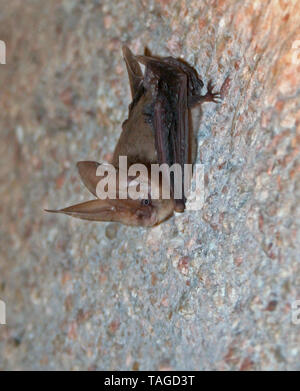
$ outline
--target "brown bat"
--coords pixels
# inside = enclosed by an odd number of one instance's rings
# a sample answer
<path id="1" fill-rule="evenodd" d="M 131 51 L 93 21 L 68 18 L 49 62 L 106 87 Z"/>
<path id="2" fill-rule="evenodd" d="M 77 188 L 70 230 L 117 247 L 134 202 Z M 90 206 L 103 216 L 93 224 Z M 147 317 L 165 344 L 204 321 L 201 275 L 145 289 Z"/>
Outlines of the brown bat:
<path id="1" fill-rule="evenodd" d="M 128 119 L 122 125 L 123 130 L 114 152 L 112 164 L 119 171 L 119 156 L 127 156 L 129 166 L 136 163 L 142 163 L 148 168 L 153 164 L 161 164 L 165 163 L 170 166 L 177 162 L 182 168 L 182 188 L 184 183 L 184 164 L 191 162 L 191 135 L 190 110 L 195 106 L 205 102 L 217 102 L 221 94 L 212 92 L 213 86 L 211 82 L 208 83 L 206 95 L 201 95 L 201 91 L 204 85 L 194 69 L 182 60 L 171 57 L 160 58 L 152 56 L 147 49 L 144 56 L 136 56 L 124 45 L 123 52 L 129 78 L 132 100 L 129 109 Z M 48 210 L 48 212 L 62 213 L 78 218 L 95 221 L 115 221 L 134 226 L 152 226 L 160 223 L 172 215 L 174 211 L 181 212 L 185 209 L 185 198 L 183 190 L 181 198 L 174 198 L 174 176 L 170 176 L 171 198 L 165 199 L 161 194 L 162 180 L 155 184 L 146 179 L 148 188 L 148 197 L 141 199 L 121 199 L 119 192 L 119 183 L 117 183 L 117 199 L 97 199 L 75 205 L 59 210 Z M 84 184 L 93 195 L 97 197 L 97 185 L 101 178 L 95 174 L 100 163 L 87 161 L 77 162 L 80 176 Z M 160 196 L 156 199 L 151 198 L 151 186 L 157 186 Z M 128 176 L 128 187 L 134 178 Z M 139 64 L 143 64 L 145 68 L 143 73 Z"/>

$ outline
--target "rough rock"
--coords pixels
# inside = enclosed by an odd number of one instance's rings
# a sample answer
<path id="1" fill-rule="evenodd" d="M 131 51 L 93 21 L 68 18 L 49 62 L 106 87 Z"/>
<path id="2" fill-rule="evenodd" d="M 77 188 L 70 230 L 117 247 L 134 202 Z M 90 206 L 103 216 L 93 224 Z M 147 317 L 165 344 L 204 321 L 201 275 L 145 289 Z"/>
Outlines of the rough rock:
<path id="1" fill-rule="evenodd" d="M 0 99 L 1 163 L 0 167 L 1 217 L 0 296 L 7 308 L 7 325 L 0 325 L 0 369 L 47 369 L 148 370 L 163 369 L 186 370 L 300 370 L 300 326 L 293 317 L 293 306 L 300 295 L 299 179 L 300 175 L 300 54 L 300 2 L 295 0 L 270 0 L 153 1 L 64 0 L 38 1 L 0 0 L 0 37 L 7 45 L 7 65 L 0 65 Z M 130 94 L 120 47 L 126 42 L 134 52 L 141 53 L 146 45 L 154 54 L 181 56 L 196 68 L 206 84 L 211 78 L 223 96 L 223 104 L 208 103 L 193 112 L 198 143 L 197 161 L 205 166 L 205 203 L 201 211 L 180 213 L 154 229 L 130 228 L 116 224 L 84 222 L 63 216 L 46 214 L 42 209 L 67 206 L 90 197 L 78 178 L 75 165 L 78 160 L 103 161 L 113 150 L 126 117 Z"/>

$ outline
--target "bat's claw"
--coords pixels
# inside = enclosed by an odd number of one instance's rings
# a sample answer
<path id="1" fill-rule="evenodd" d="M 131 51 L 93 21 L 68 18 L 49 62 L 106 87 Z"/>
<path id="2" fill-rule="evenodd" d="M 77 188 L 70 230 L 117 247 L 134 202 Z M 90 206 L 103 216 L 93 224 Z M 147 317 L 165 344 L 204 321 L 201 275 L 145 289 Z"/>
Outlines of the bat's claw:
<path id="1" fill-rule="evenodd" d="M 207 87 L 207 92 L 205 96 L 204 95 L 205 101 L 209 102 L 220 103 L 222 100 L 221 94 L 219 92 L 213 93 L 214 86 L 212 82 L 212 80 L 209 80 Z"/>

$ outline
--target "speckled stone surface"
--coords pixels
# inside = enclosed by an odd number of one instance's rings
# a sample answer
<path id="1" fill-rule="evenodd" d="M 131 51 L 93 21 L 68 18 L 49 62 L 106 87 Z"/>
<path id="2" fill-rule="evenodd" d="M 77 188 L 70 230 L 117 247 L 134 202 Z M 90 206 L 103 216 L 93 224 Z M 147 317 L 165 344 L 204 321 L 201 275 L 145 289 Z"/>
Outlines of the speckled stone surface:
<path id="1" fill-rule="evenodd" d="M 145 1 L 0 0 L 0 38 L 7 44 L 7 65 L 0 65 L 0 118 L 1 134 L 0 173 L 1 215 L 0 298 L 7 303 L 7 325 L 0 325 L 0 369 L 135 370 L 173 369 L 178 370 L 300 370 L 300 326 L 292 322 L 292 303 L 300 297 L 299 179 L 300 175 L 300 64 L 293 43 L 300 39 L 300 2 L 296 0 Z M 205 164 L 205 204 L 201 211 L 179 214 L 154 229 L 132 228 L 110 223 L 92 223 L 43 212 L 43 208 L 60 208 L 90 198 L 80 181 L 75 166 L 78 160 L 104 161 L 113 150 L 120 134 L 122 121 L 126 118 L 130 94 L 120 46 L 125 43 L 136 53 L 142 53 L 145 45 L 155 54 L 181 56 L 194 65 L 206 83 L 212 77 L 217 89 L 222 88 L 223 104 L 208 103 L 194 112 L 198 142 L 197 162 Z"/>

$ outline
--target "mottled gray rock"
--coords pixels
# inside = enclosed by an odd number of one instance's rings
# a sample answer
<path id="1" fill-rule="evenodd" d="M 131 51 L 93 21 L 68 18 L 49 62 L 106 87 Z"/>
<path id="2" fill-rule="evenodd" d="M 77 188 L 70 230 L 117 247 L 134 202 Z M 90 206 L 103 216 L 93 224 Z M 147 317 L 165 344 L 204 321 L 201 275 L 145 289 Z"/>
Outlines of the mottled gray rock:
<path id="1" fill-rule="evenodd" d="M 184 369 L 252 370 L 300 369 L 300 325 L 293 324 L 291 305 L 300 298 L 299 227 L 300 63 L 297 59 L 295 42 L 300 39 L 300 6 L 298 1 L 177 1 L 95 1 L 55 0 L 51 2 L 0 0 L 0 39 L 7 43 L 7 65 L 0 65 L 1 147 L 0 183 L 1 211 L 0 297 L 7 305 L 7 326 L 0 325 L 0 369 Z M 75 164 L 81 159 L 102 161 L 114 150 L 131 96 L 120 48 L 124 42 L 135 52 L 142 53 L 145 45 L 155 54 L 181 56 L 195 66 L 206 84 L 211 77 L 225 98 L 222 105 L 207 104 L 194 112 L 198 142 L 197 161 L 205 165 L 205 204 L 201 211 L 179 214 L 154 229 L 130 228 L 116 224 L 86 222 L 62 216 L 44 214 L 43 208 L 61 207 L 89 198 L 77 175 Z"/>

